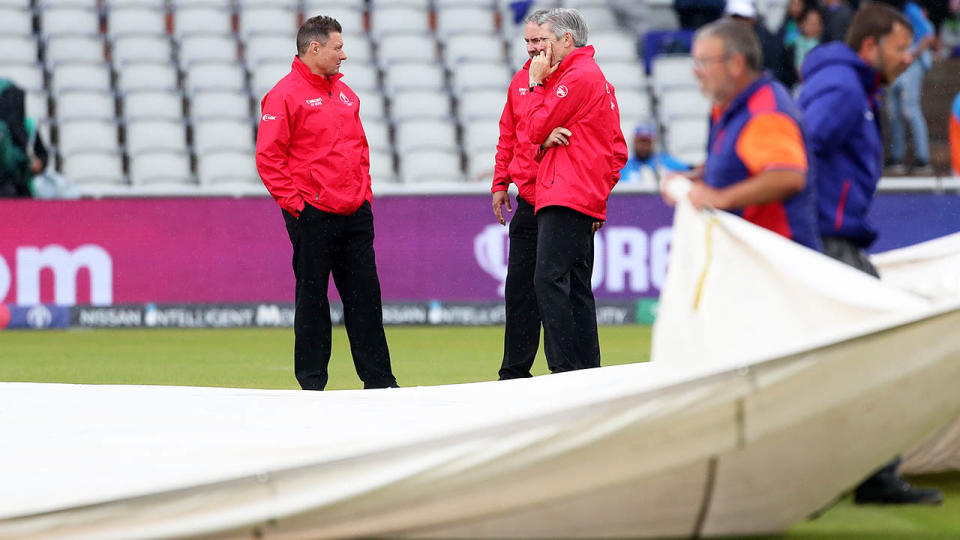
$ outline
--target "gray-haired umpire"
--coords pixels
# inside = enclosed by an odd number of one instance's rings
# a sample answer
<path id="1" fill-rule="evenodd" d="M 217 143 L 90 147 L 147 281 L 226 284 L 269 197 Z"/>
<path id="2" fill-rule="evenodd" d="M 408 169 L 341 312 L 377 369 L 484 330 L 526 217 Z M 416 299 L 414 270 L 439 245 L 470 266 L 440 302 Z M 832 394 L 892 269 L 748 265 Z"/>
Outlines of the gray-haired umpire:
<path id="1" fill-rule="evenodd" d="M 306 20 L 299 29 L 291 72 L 278 82 L 262 100 L 256 155 L 257 168 L 264 184 L 281 207 L 293 250 L 293 266 L 296 279 L 295 347 L 295 374 L 303 390 L 322 390 L 326 387 L 331 349 L 331 324 L 327 290 L 331 272 L 343 304 L 344 320 L 357 373 L 366 388 L 396 387 L 383 327 L 381 291 L 375 263 L 371 184 L 369 172 L 369 149 L 359 116 L 359 99 L 343 81 L 339 66 L 346 59 L 341 26 L 334 18 L 319 16 Z"/>

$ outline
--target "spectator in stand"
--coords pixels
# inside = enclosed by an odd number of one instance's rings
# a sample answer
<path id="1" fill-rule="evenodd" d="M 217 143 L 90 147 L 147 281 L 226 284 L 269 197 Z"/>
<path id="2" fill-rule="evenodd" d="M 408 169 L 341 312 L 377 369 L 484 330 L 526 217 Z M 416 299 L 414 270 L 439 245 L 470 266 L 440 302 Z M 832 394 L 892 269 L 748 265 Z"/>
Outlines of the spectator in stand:
<path id="1" fill-rule="evenodd" d="M 781 26 L 777 32 L 777 36 L 785 48 L 791 47 L 799 33 L 798 25 L 802 15 L 809 6 L 807 0 L 789 0 Z"/>
<path id="2" fill-rule="evenodd" d="M 786 50 L 781 41 L 768 30 L 758 13 L 754 0 L 727 0 L 725 11 L 727 16 L 748 26 L 754 31 L 761 45 L 764 68 L 776 78 L 788 86 L 794 82 L 789 63 L 786 60 Z"/>
<path id="3" fill-rule="evenodd" d="M 668 173 L 686 171 L 691 167 L 678 159 L 664 152 L 654 152 L 657 140 L 656 127 L 648 123 L 640 123 L 635 127 L 633 142 L 633 155 L 627 162 L 621 172 L 621 183 L 625 182 L 643 185 L 653 188 L 657 188 L 661 179 Z"/>
<path id="4" fill-rule="evenodd" d="M 798 80 L 804 58 L 815 47 L 821 43 L 821 38 L 824 28 L 824 19 L 821 11 L 816 7 L 809 7 L 803 13 L 800 20 L 800 31 L 793 45 L 787 49 L 789 62 L 795 71 Z"/>
<path id="5" fill-rule="evenodd" d="M 0 197 L 30 197 L 29 180 L 31 176 L 31 162 L 28 151 L 28 138 L 25 111 L 25 93 L 8 79 L 0 79 Z"/>
<path id="6" fill-rule="evenodd" d="M 952 105 L 949 120 L 949 136 L 951 159 L 952 168 L 955 176 L 960 176 L 960 93 L 958 93 Z"/>
<path id="7" fill-rule="evenodd" d="M 931 175 L 934 171 L 930 163 L 929 134 L 921 106 L 921 96 L 924 76 L 932 66 L 930 47 L 934 44 L 935 34 L 933 26 L 926 17 L 921 7 L 912 1 L 904 3 L 897 0 L 888 0 L 884 2 L 898 8 L 902 3 L 902 12 L 910 23 L 913 31 L 913 42 L 911 50 L 913 61 L 891 86 L 886 96 L 886 112 L 889 125 L 891 147 L 887 173 L 895 176 L 907 174 L 924 175 Z M 904 119 L 909 124 L 913 143 L 913 165 L 908 169 L 905 163 L 906 149 Z"/>
<path id="8" fill-rule="evenodd" d="M 847 30 L 851 23 L 854 11 L 846 0 L 824 0 L 825 12 L 825 27 L 822 39 L 823 43 L 834 41 L 840 41 L 844 40 Z"/>
<path id="9" fill-rule="evenodd" d="M 689 29 L 694 30 L 702 26 L 720 18 L 723 14 L 726 0 L 674 0 L 674 9 L 676 12 L 682 29 Z"/>

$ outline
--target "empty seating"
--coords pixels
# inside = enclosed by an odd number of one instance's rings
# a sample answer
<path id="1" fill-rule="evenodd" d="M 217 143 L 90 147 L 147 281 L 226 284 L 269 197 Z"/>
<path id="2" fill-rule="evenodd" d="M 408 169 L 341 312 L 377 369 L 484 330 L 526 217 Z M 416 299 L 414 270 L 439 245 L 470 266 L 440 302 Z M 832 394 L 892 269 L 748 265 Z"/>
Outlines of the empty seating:
<path id="1" fill-rule="evenodd" d="M 272 62 L 262 62 L 256 65 L 252 70 L 252 81 L 251 88 L 255 102 L 259 103 L 262 98 L 277 82 L 291 72 L 291 61 L 274 61 Z M 352 87 L 352 83 L 348 82 Z"/>
<path id="2" fill-rule="evenodd" d="M 706 119 L 709 114 L 711 107 L 709 100 L 697 89 L 689 88 L 678 88 L 665 91 L 659 98 L 658 111 L 661 121 L 666 122 L 673 117 L 699 115 Z"/>
<path id="3" fill-rule="evenodd" d="M 186 130 L 182 120 L 146 119 L 130 119 L 126 125 L 126 141 L 125 145 L 127 153 L 132 156 L 145 152 L 149 152 L 161 150 L 176 152 L 187 152 L 186 135 Z"/>
<path id="4" fill-rule="evenodd" d="M 448 37 L 444 42 L 444 61 L 449 68 L 462 61 L 474 61 L 503 62 L 505 59 L 503 42 L 498 34 L 488 33 L 461 33 Z"/>
<path id="5" fill-rule="evenodd" d="M 30 91 L 25 93 L 25 111 L 26 115 L 39 121 L 44 121 L 49 118 L 48 95 L 45 91 Z M 49 142 L 49 138 L 45 138 L 45 141 Z"/>
<path id="6" fill-rule="evenodd" d="M 5 36 L 30 36 L 33 32 L 33 27 L 32 14 L 29 8 L 0 6 L 0 35 Z"/>
<path id="7" fill-rule="evenodd" d="M 393 157 L 391 153 L 386 151 L 375 151 L 371 150 L 369 154 L 370 160 L 370 168 L 371 182 L 375 185 L 381 183 L 389 183 L 396 182 L 396 175 L 394 171 Z"/>
<path id="8" fill-rule="evenodd" d="M 375 66 L 371 64 L 366 64 L 359 62 L 352 62 L 348 61 L 341 65 L 340 72 L 344 74 L 343 82 L 353 89 L 367 90 L 374 91 L 379 89 L 379 79 L 377 70 Z M 287 70 L 289 72 L 290 63 L 286 62 Z"/>
<path id="9" fill-rule="evenodd" d="M 402 155 L 416 149 L 439 149 L 453 151 L 457 151 L 456 131 L 453 122 L 441 120 L 409 120 L 397 123 L 395 143 L 398 154 Z"/>
<path id="10" fill-rule="evenodd" d="M 226 7 L 220 7 L 198 2 L 196 5 L 189 5 L 173 10 L 173 33 L 179 38 L 194 34 L 212 34 L 221 35 L 233 33 L 232 14 Z"/>
<path id="11" fill-rule="evenodd" d="M 616 31 L 618 27 L 615 15 L 611 9 L 602 3 L 598 3 L 590 6 L 578 7 L 587 22 L 591 33 L 598 32 Z"/>
<path id="12" fill-rule="evenodd" d="M 141 153 L 130 158 L 130 174 L 131 182 L 136 185 L 151 184 L 194 184 L 193 177 L 190 171 L 190 158 L 186 153 L 165 151 L 154 151 Z"/>
<path id="13" fill-rule="evenodd" d="M 59 62 L 72 61 L 93 62 L 97 63 L 105 61 L 104 50 L 104 41 L 98 36 L 93 36 L 54 35 L 47 39 L 45 54 L 47 65 L 53 65 Z"/>
<path id="14" fill-rule="evenodd" d="M 198 155 L 213 151 L 231 150 L 236 151 L 253 151 L 254 139 L 252 126 L 248 120 L 212 119 L 214 120 L 198 120 L 193 123 L 193 139 L 194 151 Z"/>
<path id="15" fill-rule="evenodd" d="M 383 66 L 398 61 L 435 62 L 437 58 L 437 45 L 432 35 L 424 33 L 391 33 L 381 38 L 379 42 L 379 64 Z"/>
<path id="16" fill-rule="evenodd" d="M 360 101 L 360 115 L 363 121 L 384 119 L 385 115 L 384 98 L 378 91 L 358 90 L 354 90 Z"/>
<path id="17" fill-rule="evenodd" d="M 164 9 L 148 6 L 138 5 L 136 6 L 110 7 L 107 11 L 107 31 L 109 35 L 116 36 L 124 34 L 137 35 L 161 35 L 166 34 L 166 14 Z"/>
<path id="18" fill-rule="evenodd" d="M 172 58 L 172 45 L 170 39 L 166 36 L 158 36 L 122 35 L 114 38 L 111 45 L 110 58 L 115 67 L 131 62 L 170 62 Z"/>
<path id="19" fill-rule="evenodd" d="M 375 5 L 370 15 L 371 21 L 371 33 L 378 39 L 386 34 L 393 32 L 424 33 L 430 32 L 428 11 L 426 9 L 406 7 L 379 7 Z"/>
<path id="20" fill-rule="evenodd" d="M 237 62 L 238 58 L 238 44 L 233 36 L 226 34 L 219 35 L 211 34 L 192 34 L 183 37 L 180 42 L 178 58 L 182 66 L 189 66 L 192 62 L 203 61 Z"/>
<path id="21" fill-rule="evenodd" d="M 495 170 L 495 159 L 496 149 L 484 149 L 467 154 L 467 181 L 482 181 L 487 182 L 492 181 Z"/>
<path id="22" fill-rule="evenodd" d="M 36 40 L 31 35 L 13 35 L 0 32 L 0 57 L 5 62 L 34 63 L 38 61 L 38 52 Z M 0 17 L 4 16 L 1 10 L 0 12 Z"/>
<path id="23" fill-rule="evenodd" d="M 52 93 L 58 94 L 65 90 L 76 90 L 83 89 L 107 92 L 111 90 L 110 73 L 105 63 L 88 63 L 73 62 L 55 65 L 52 70 Z"/>
<path id="24" fill-rule="evenodd" d="M 238 62 L 193 62 L 186 70 L 184 85 L 185 90 L 190 93 L 200 90 L 231 90 L 240 91 L 246 89 L 246 79 L 244 71 Z"/>
<path id="25" fill-rule="evenodd" d="M 391 111 L 393 120 L 402 120 L 416 118 L 449 118 L 451 114 L 451 106 L 449 94 L 444 90 L 415 90 L 395 93 L 391 99 Z"/>
<path id="26" fill-rule="evenodd" d="M 348 61 L 352 63 L 364 63 L 368 64 L 373 63 L 375 59 L 371 40 L 364 34 L 349 34 L 345 31 L 343 35 L 344 45 L 344 52 L 346 53 Z M 295 51 L 294 39 L 291 37 L 291 48 Z"/>
<path id="27" fill-rule="evenodd" d="M 444 88 L 444 74 L 442 69 L 439 65 L 432 63 L 404 62 L 398 62 L 388 66 L 385 70 L 384 83 L 385 94 L 391 95 L 402 90 L 412 90 L 421 89 L 434 90 Z"/>
<path id="28" fill-rule="evenodd" d="M 666 147 L 669 152 L 684 161 L 695 165 L 700 163 L 705 159 L 708 134 L 708 124 L 706 118 L 677 118 L 665 125 L 666 133 Z"/>
<path id="29" fill-rule="evenodd" d="M 63 159 L 62 174 L 72 182 L 80 184 L 113 184 L 118 185 L 126 183 L 122 168 L 121 156 L 116 152 L 95 152 L 79 152 L 66 155 Z"/>
<path id="30" fill-rule="evenodd" d="M 636 47 L 637 48 L 636 38 L 629 34 L 622 32 L 597 32 L 590 35 L 588 42 L 595 47 L 595 58 L 602 67 L 606 61 L 637 61 Z"/>
<path id="31" fill-rule="evenodd" d="M 474 119 L 481 118 L 498 119 L 502 113 L 506 100 L 506 90 L 494 89 L 481 89 L 463 92 L 459 97 L 458 116 L 462 123 Z"/>
<path id="32" fill-rule="evenodd" d="M 275 34 L 280 33 L 295 33 L 298 28 L 297 20 L 298 16 L 296 10 L 288 8 L 269 6 L 262 4 L 255 7 L 245 7 L 240 9 L 239 18 L 239 31 L 245 39 L 259 33 Z"/>
<path id="33" fill-rule="evenodd" d="M 264 61 L 282 61 L 288 64 L 297 53 L 295 40 L 285 34 L 261 34 L 252 37 L 247 40 L 244 47 L 244 57 L 248 67 Z"/>
<path id="34" fill-rule="evenodd" d="M 195 120 L 220 119 L 243 120 L 249 120 L 250 116 L 249 98 L 246 92 L 228 91 L 202 91 L 192 95 L 190 101 L 190 117 Z"/>
<path id="35" fill-rule="evenodd" d="M 618 88 L 616 92 L 618 106 L 619 106 L 621 117 L 640 118 L 648 117 L 652 115 L 652 109 L 649 96 L 646 92 L 628 89 L 622 90 Z"/>
<path id="36" fill-rule="evenodd" d="M 646 88 L 646 79 L 644 71 L 638 63 L 634 62 L 628 62 L 612 61 L 600 65 L 606 79 L 615 86 L 618 92 L 622 89 L 630 89 L 639 90 Z"/>
<path id="37" fill-rule="evenodd" d="M 0 76 L 8 79 L 14 82 L 17 86 L 26 91 L 40 91 L 44 90 L 43 72 L 37 64 L 15 63 L 7 63 L 0 59 Z"/>
<path id="38" fill-rule="evenodd" d="M 198 155 L 198 176 L 201 184 L 234 183 L 260 184 L 261 180 L 255 166 L 255 160 L 252 152 L 236 151 L 219 151 Z"/>
<path id="39" fill-rule="evenodd" d="M 655 95 L 660 95 L 665 87 L 671 86 L 678 87 L 697 87 L 697 83 L 693 73 L 693 59 L 688 55 L 661 55 L 654 58 L 652 66 L 652 84 Z"/>
<path id="40" fill-rule="evenodd" d="M 100 31 L 99 15 L 95 9 L 90 8 L 63 6 L 65 7 L 51 7 L 44 9 L 40 12 L 40 30 L 42 35 L 47 37 L 55 35 L 69 34 L 78 35 L 97 35 Z M 28 20 L 26 28 L 32 28 L 32 24 Z M 2 14 L 0 21 L 7 15 Z"/>
<path id="41" fill-rule="evenodd" d="M 182 97 L 179 91 L 163 90 L 140 90 L 123 94 L 121 100 L 124 117 L 128 120 L 135 119 L 152 119 L 183 120 L 183 115 Z"/>
<path id="42" fill-rule="evenodd" d="M 441 8 L 436 12 L 437 32 L 441 38 L 447 38 L 463 32 L 477 32 L 492 33 L 496 31 L 496 27 L 492 9 L 481 7 L 475 7 L 466 6 L 460 7 Z"/>
<path id="43" fill-rule="evenodd" d="M 467 155 L 477 152 L 495 149 L 498 144 L 500 133 L 498 120 L 476 120 L 464 123 L 464 150 Z"/>
<path id="44" fill-rule="evenodd" d="M 371 151 L 377 151 L 390 152 L 392 149 L 389 134 L 389 129 L 387 123 L 381 120 L 363 121 L 363 126 L 366 138 Z"/>
<path id="45" fill-rule="evenodd" d="M 454 93 L 458 95 L 468 90 L 475 89 L 500 89 L 505 93 L 512 76 L 503 63 L 495 62 L 465 62 L 455 65 L 453 72 L 452 86 Z"/>
<path id="46" fill-rule="evenodd" d="M 404 153 L 400 154 L 400 168 L 404 183 L 433 182 L 461 182 L 463 178 L 459 153 L 448 151 L 425 150 Z"/>
<path id="47" fill-rule="evenodd" d="M 118 130 L 115 120 L 85 120 L 60 122 L 58 126 L 58 145 L 60 156 L 67 156 L 79 151 L 99 151 L 111 153 L 118 152 Z"/>
<path id="48" fill-rule="evenodd" d="M 103 120 L 113 122 L 116 117 L 116 108 L 113 94 L 109 92 L 83 90 L 79 91 L 65 91 L 56 96 L 55 102 L 57 120 L 62 121 L 71 120 L 94 119 Z"/>
<path id="49" fill-rule="evenodd" d="M 364 24 L 363 2 L 353 3 L 335 3 L 325 0 L 305 0 L 303 11 L 305 18 L 321 15 L 332 17 L 340 23 L 344 33 L 355 33 L 365 31 Z"/>
<path id="50" fill-rule="evenodd" d="M 174 90 L 178 88 L 178 75 L 176 70 L 170 63 L 159 63 L 140 62 L 123 65 L 118 71 L 117 88 L 120 92 L 128 92 L 138 90 Z"/>

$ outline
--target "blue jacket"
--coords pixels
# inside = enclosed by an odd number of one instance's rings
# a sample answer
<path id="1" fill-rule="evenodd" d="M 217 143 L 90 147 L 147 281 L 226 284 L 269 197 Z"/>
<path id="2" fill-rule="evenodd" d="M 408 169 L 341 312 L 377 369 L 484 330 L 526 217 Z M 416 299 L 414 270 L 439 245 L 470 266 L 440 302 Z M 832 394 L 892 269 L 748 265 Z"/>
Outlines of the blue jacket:
<path id="1" fill-rule="evenodd" d="M 862 61 L 852 49 L 844 43 L 832 42 L 815 48 L 806 57 L 802 71 L 803 84 L 797 102 L 803 110 L 805 124 L 815 159 L 818 199 L 818 223 L 821 236 L 847 238 L 865 249 L 876 239 L 876 230 L 867 222 L 867 215 L 882 171 L 883 151 L 878 95 L 879 79 L 878 72 Z"/>
<path id="2" fill-rule="evenodd" d="M 764 75 L 745 89 L 722 111 L 714 110 L 711 121 L 708 145 L 709 150 L 704 172 L 704 183 L 719 189 L 744 181 L 765 170 L 802 168 L 806 175 L 805 189 L 784 200 L 746 207 L 733 212 L 746 220 L 779 234 L 817 251 L 822 249 L 816 223 L 816 197 L 809 148 L 805 140 L 792 161 L 770 161 L 767 149 L 751 146 L 751 141 L 744 142 L 746 125 L 762 116 L 775 116 L 795 126 L 799 136 L 805 138 L 805 130 L 800 117 L 800 111 L 784 86 L 769 75 Z M 767 142 L 767 146 L 784 146 L 773 135 Z M 746 160 L 754 164 L 752 171 Z M 776 158 L 785 157 L 779 153 Z"/>

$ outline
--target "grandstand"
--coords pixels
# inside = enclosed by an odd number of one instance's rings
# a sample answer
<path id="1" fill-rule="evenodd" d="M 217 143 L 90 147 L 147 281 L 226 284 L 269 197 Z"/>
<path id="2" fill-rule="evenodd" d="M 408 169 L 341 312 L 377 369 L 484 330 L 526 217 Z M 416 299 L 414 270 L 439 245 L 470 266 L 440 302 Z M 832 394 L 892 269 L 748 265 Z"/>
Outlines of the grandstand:
<path id="1" fill-rule="evenodd" d="M 307 17 L 326 13 L 343 24 L 347 60 L 342 70 L 346 81 L 360 96 L 362 117 L 371 149 L 371 173 L 377 186 L 426 182 L 485 183 L 492 178 L 498 121 L 511 73 L 527 59 L 510 0 L 0 0 L 0 76 L 8 77 L 27 91 L 27 113 L 39 121 L 41 135 L 52 146 L 53 166 L 89 196 L 244 194 L 265 194 L 254 165 L 253 153 L 260 98 L 290 69 L 298 25 Z M 605 0 L 540 0 L 533 7 L 573 6 L 585 11 L 601 67 L 618 92 L 624 134 L 640 121 L 657 121 L 667 151 L 693 164 L 704 159 L 707 105 L 692 76 L 689 55 L 657 55 L 646 67 L 639 54 L 637 28 L 626 29 L 612 2 Z M 644 28 L 674 30 L 678 26 L 669 0 L 647 1 Z M 776 27 L 787 0 L 763 0 L 759 4 L 769 26 Z"/>

